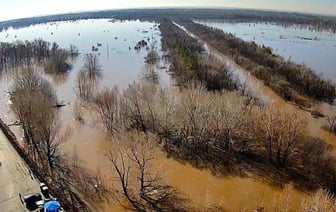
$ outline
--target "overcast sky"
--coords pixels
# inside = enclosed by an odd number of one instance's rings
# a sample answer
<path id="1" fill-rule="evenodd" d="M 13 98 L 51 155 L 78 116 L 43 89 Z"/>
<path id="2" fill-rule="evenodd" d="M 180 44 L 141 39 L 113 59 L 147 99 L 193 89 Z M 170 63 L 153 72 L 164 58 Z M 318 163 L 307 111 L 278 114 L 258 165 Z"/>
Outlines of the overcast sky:
<path id="1" fill-rule="evenodd" d="M 228 7 L 243 8 L 266 9 L 292 11 L 313 13 L 333 15 L 336 15 L 336 0 L 0 0 L 0 21 L 26 17 L 72 12 L 89 11 L 95 10 L 110 9 L 132 8 L 155 7 Z"/>

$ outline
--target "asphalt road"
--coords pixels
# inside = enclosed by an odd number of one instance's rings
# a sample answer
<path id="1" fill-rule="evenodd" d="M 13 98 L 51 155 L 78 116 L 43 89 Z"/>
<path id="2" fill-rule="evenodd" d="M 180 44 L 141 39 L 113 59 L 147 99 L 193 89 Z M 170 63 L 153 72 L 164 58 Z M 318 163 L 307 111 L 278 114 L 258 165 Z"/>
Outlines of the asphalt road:
<path id="1" fill-rule="evenodd" d="M 0 194 L 0 212 L 15 212 L 28 211 L 23 204 L 22 205 L 19 198 L 19 194 L 24 195 L 30 193 L 34 193 L 39 192 L 39 186 L 37 180 L 32 177 L 29 171 L 28 167 L 12 146 L 1 130 L 0 131 Z"/>

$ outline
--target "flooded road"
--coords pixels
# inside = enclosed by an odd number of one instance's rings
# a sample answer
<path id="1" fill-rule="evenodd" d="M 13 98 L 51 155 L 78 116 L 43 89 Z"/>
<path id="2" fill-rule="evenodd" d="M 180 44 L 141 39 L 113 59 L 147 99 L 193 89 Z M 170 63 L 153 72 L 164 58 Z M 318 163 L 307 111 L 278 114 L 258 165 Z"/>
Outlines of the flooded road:
<path id="1" fill-rule="evenodd" d="M 56 88 L 59 100 L 64 101 L 68 106 L 61 108 L 61 118 L 64 126 L 69 126 L 72 130 L 72 137 L 63 146 L 64 151 L 70 154 L 76 151 L 79 158 L 84 165 L 93 172 L 99 170 L 107 179 L 111 179 L 112 167 L 105 154 L 108 150 L 110 141 L 105 135 L 101 127 L 99 118 L 88 105 L 84 105 L 82 109 L 84 114 L 84 124 L 74 120 L 74 108 L 77 98 L 75 90 L 75 83 L 76 75 L 83 64 L 82 55 L 91 51 L 91 47 L 101 41 L 102 46 L 97 53 L 103 70 L 103 76 L 100 87 L 111 87 L 117 86 L 121 89 L 126 87 L 129 83 L 142 77 L 145 69 L 144 58 L 147 54 L 146 50 L 135 51 L 133 47 L 140 39 L 151 39 L 162 56 L 160 34 L 155 23 L 133 21 L 127 22 L 111 22 L 105 19 L 69 22 L 62 22 L 37 25 L 19 29 L 13 29 L 0 33 L 0 40 L 5 41 L 11 41 L 15 38 L 25 40 L 40 37 L 48 41 L 56 41 L 60 46 L 65 48 L 72 44 L 76 45 L 82 54 L 73 61 L 74 68 L 68 75 L 60 77 L 42 74 L 52 82 Z M 219 204 L 228 209 L 234 211 L 246 209 L 251 210 L 261 203 L 266 206 L 272 205 L 276 196 L 285 193 L 281 189 L 273 187 L 254 176 L 244 178 L 232 176 L 218 178 L 213 176 L 210 171 L 197 169 L 189 165 L 180 163 L 172 159 L 168 159 L 163 152 L 158 151 L 155 167 L 163 176 L 167 183 L 178 188 L 196 205 L 202 206 L 215 204 Z M 229 65 L 247 86 L 251 93 L 268 104 L 272 104 L 282 109 L 297 112 L 308 119 L 308 124 L 312 134 L 326 138 L 331 135 L 322 133 L 321 127 L 326 120 L 312 118 L 309 112 L 302 111 L 295 106 L 287 103 L 261 82 L 234 63 L 224 55 L 203 42 L 207 48 L 208 54 Z M 15 118 L 9 107 L 9 101 L 7 92 L 12 82 L 12 74 L 3 74 L 0 83 L 0 116 L 8 123 L 13 123 Z M 163 67 L 169 66 L 163 61 L 154 67 L 159 75 L 159 83 L 163 86 L 171 85 L 170 78 Z M 290 195 L 297 201 L 306 194 L 293 190 Z M 114 204 L 104 204 L 105 211 L 122 210 Z M 333 112 L 333 108 L 326 105 L 321 105 L 323 111 Z M 19 127 L 12 127 L 19 135 L 20 133 Z M 328 142 L 336 141 L 335 137 L 329 137 Z M 114 184 L 108 180 L 109 185 Z"/>

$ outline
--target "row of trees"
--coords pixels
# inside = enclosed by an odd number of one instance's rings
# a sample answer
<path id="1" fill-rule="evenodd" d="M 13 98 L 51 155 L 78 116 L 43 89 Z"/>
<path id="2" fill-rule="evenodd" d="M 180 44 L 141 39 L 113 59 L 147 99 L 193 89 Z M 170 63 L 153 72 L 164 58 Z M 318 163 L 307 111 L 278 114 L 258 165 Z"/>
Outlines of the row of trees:
<path id="1" fill-rule="evenodd" d="M 24 69 L 19 73 L 10 89 L 10 98 L 12 102 L 12 109 L 16 115 L 23 130 L 24 138 L 23 148 L 29 161 L 31 162 L 32 168 L 38 171 L 37 175 L 46 181 L 54 195 L 61 200 L 63 204 L 71 210 L 85 210 L 86 206 L 78 194 L 84 195 L 85 199 L 91 201 L 90 205 L 94 205 L 97 201 L 97 189 L 93 186 L 97 184 L 98 179 L 96 176 L 92 176 L 79 162 L 77 158 L 64 154 L 61 148 L 62 144 L 68 139 L 71 133 L 70 128 L 62 126 L 59 116 L 59 110 L 55 105 L 57 101 L 56 93 L 52 85 L 32 69 Z"/>
<path id="2" fill-rule="evenodd" d="M 0 69 L 8 68 L 16 66 L 24 65 L 28 66 L 36 62 L 43 62 L 48 59 L 45 67 L 47 72 L 64 72 L 69 70 L 70 66 L 67 62 L 69 56 L 78 56 L 78 49 L 73 45 L 71 45 L 69 50 L 59 48 L 58 43 L 51 43 L 46 41 L 42 39 L 36 39 L 32 41 L 20 41 L 20 40 L 10 43 L 0 42 Z"/>
<path id="3" fill-rule="evenodd" d="M 336 98 L 336 89 L 334 84 L 330 81 L 324 79 L 309 68 L 302 65 L 295 64 L 280 57 L 275 55 L 267 48 L 263 46 L 259 46 L 252 42 L 253 43 L 246 42 L 230 34 L 217 29 L 212 28 L 199 24 L 194 23 L 191 21 L 182 21 L 181 23 L 189 30 L 210 44 L 220 51 L 227 54 L 233 58 L 235 62 L 250 72 L 270 87 L 281 96 L 287 100 L 303 104 L 300 96 L 307 96 L 314 99 L 331 102 Z"/>
<path id="4" fill-rule="evenodd" d="M 233 9 L 164 9 L 160 10 L 150 9 L 126 11 L 120 11 L 115 17 L 122 20 L 134 20 L 155 21 L 159 22 L 166 18 L 186 19 L 199 20 L 208 20 L 231 22 L 247 23 L 256 22 L 288 25 L 292 26 L 310 28 L 308 29 L 314 30 L 336 32 L 336 21 L 334 17 L 328 16 L 313 15 L 294 13 L 283 12 L 267 11 L 246 10 L 238 9 Z"/>
<path id="5" fill-rule="evenodd" d="M 204 54 L 204 48 L 196 39 L 189 36 L 182 30 L 177 27 L 170 21 L 163 21 L 159 26 L 162 33 L 163 49 L 169 52 L 169 60 L 171 64 L 169 70 L 174 73 L 177 82 L 179 86 L 186 86 L 191 81 L 196 81 L 204 83 L 209 90 L 220 90 L 224 89 L 233 90 L 238 89 L 239 85 L 238 81 L 234 77 L 232 73 L 226 65 L 212 57 L 210 55 Z"/>
<path id="6" fill-rule="evenodd" d="M 0 44 L 0 66 L 1 68 L 5 67 L 9 67 L 24 64 L 31 64 L 33 58 L 36 58 L 38 61 L 43 59 L 49 56 L 50 54 L 50 43 L 41 39 L 36 39 L 32 42 L 28 41 L 16 41 L 12 43 L 8 43 L 2 42 Z"/>

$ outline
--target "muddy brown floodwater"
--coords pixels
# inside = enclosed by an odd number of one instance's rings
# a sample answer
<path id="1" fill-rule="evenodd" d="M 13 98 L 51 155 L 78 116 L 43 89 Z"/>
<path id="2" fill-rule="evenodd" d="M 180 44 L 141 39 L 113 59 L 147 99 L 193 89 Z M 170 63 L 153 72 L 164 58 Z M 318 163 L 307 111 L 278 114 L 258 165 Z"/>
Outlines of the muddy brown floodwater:
<path id="1" fill-rule="evenodd" d="M 144 22 L 120 22 L 112 23 L 105 19 L 71 22 L 60 22 L 52 25 L 44 24 L 3 32 L 12 35 L 17 34 L 19 39 L 27 39 L 41 37 L 49 41 L 56 41 L 61 45 L 76 44 L 83 53 L 88 52 L 92 45 L 99 41 L 103 43 L 103 48 L 99 53 L 99 58 L 102 64 L 103 74 L 102 87 L 111 87 L 116 86 L 124 88 L 134 80 L 139 79 L 145 67 L 144 58 L 148 52 L 144 50 L 137 52 L 128 48 L 136 43 L 135 42 L 148 36 L 155 40 L 157 49 L 161 49 L 160 34 L 154 23 Z M 246 209 L 250 211 L 259 204 L 267 207 L 272 205 L 278 195 L 286 193 L 281 189 L 272 186 L 251 175 L 244 178 L 238 177 L 214 177 L 210 171 L 197 169 L 187 164 L 183 164 L 171 159 L 167 158 L 165 154 L 158 149 L 155 167 L 163 176 L 167 183 L 178 188 L 196 205 L 201 206 L 219 204 L 228 209 L 234 211 Z M 48 75 L 43 75 L 55 85 L 59 99 L 63 101 L 68 105 L 61 109 L 61 117 L 64 126 L 69 126 L 72 130 L 72 136 L 63 146 L 64 151 L 71 154 L 75 151 L 83 164 L 94 173 L 98 170 L 104 177 L 108 186 L 112 186 L 112 167 L 105 154 L 108 150 L 110 141 L 106 136 L 99 123 L 99 118 L 89 106 L 83 107 L 84 124 L 74 120 L 73 109 L 77 98 L 74 90 L 76 74 L 82 65 L 82 60 L 80 56 L 74 63 L 74 70 L 64 79 L 60 81 Z M 261 82 L 249 74 L 224 55 L 203 42 L 207 49 L 209 54 L 228 64 L 241 80 L 246 82 L 247 86 L 253 94 L 268 104 L 272 104 L 282 110 L 296 112 L 308 119 L 307 124 L 310 131 L 313 135 L 322 137 L 330 143 L 336 145 L 336 138 L 320 128 L 325 124 L 325 119 L 315 119 L 307 112 L 300 110 L 295 106 L 287 103 Z M 3 74 L 0 83 L 0 116 L 8 123 L 13 123 L 16 119 L 9 107 L 10 103 L 7 94 L 3 91 L 7 91 L 12 82 L 11 75 Z M 158 68 L 169 64 L 162 63 L 155 69 L 159 75 L 161 85 L 167 86 L 172 85 L 164 68 Z M 102 205 L 101 211 L 119 211 L 123 210 L 116 204 L 110 201 Z M 301 197 L 308 195 L 295 190 L 291 190 L 290 195 L 299 204 Z M 320 108 L 324 113 L 329 114 L 335 112 L 335 108 L 326 104 L 320 104 Z M 19 127 L 12 127 L 19 136 L 20 132 Z M 111 48 L 108 57 L 105 48 Z M 149 31 L 149 35 L 142 33 L 143 30 Z M 54 31 L 52 36 L 49 31 Z M 24 37 L 25 33 L 29 36 Z"/>

